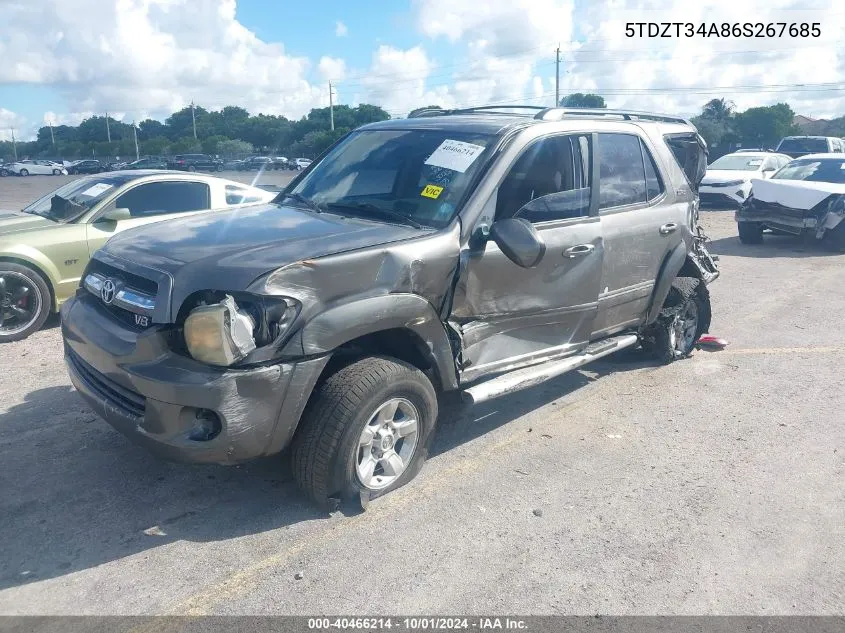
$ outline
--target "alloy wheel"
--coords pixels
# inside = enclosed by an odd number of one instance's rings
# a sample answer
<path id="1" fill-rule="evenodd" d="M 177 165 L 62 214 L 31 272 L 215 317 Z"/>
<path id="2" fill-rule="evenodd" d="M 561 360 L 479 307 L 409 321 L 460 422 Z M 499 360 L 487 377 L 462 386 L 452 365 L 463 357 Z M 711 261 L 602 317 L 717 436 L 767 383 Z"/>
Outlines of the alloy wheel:
<path id="1" fill-rule="evenodd" d="M 415 406 L 406 398 L 392 398 L 378 407 L 370 417 L 360 436 L 356 462 L 356 472 L 360 483 L 366 488 L 373 490 L 383 489 L 395 482 L 407 468 L 411 462 L 418 445 L 418 426 L 419 414 Z"/>
<path id="2" fill-rule="evenodd" d="M 37 319 L 41 311 L 42 299 L 40 289 L 25 276 L 17 272 L 9 271 L 0 272 L 0 333 L 7 335 L 13 335 L 25 330 Z"/>

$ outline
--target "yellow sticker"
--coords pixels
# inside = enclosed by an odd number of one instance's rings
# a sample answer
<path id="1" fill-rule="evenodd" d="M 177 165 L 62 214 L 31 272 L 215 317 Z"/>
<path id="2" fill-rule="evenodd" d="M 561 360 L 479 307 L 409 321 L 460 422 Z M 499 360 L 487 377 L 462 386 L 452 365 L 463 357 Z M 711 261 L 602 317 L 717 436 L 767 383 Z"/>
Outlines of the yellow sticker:
<path id="1" fill-rule="evenodd" d="M 427 198 L 437 199 L 441 194 L 444 188 L 440 186 L 430 184 L 425 186 L 420 195 Z"/>

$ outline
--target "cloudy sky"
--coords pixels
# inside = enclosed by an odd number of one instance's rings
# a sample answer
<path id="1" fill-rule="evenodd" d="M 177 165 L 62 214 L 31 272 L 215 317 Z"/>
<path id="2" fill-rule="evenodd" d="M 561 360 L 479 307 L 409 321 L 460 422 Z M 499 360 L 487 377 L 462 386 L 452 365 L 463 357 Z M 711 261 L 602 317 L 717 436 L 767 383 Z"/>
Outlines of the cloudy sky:
<path id="1" fill-rule="evenodd" d="M 328 105 L 330 80 L 334 83 L 336 104 L 376 103 L 397 117 L 420 105 L 462 106 L 509 102 L 552 105 L 555 92 L 555 48 L 561 48 L 561 93 L 592 91 L 603 94 L 610 106 L 694 115 L 709 98 L 726 97 L 742 108 L 785 101 L 803 115 L 826 117 L 845 115 L 845 29 L 845 6 L 838 0 L 743 0 L 706 0 L 700 3 L 633 0 L 361 0 L 357 2 L 281 0 L 0 0 L 0 139 L 9 139 L 13 125 L 19 138 L 27 139 L 44 123 L 76 123 L 90 114 L 107 112 L 126 121 L 162 117 L 192 101 L 212 110 L 231 103 L 258 112 L 300 117 L 313 107 Z M 818 22 L 822 37 L 723 38 L 709 37 L 654 38 L 625 36 L 626 22 L 742 23 Z"/>

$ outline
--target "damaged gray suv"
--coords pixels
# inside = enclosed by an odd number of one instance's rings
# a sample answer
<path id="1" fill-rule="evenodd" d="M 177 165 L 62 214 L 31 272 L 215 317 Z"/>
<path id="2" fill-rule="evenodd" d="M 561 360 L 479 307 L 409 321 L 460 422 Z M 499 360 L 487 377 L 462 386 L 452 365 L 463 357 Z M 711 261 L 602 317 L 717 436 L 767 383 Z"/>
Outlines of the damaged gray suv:
<path id="1" fill-rule="evenodd" d="M 514 107 L 453 111 L 427 110 L 412 118 L 374 123 L 347 134 L 293 181 L 272 203 L 195 215 L 121 233 L 94 254 L 75 296 L 62 307 L 66 363 L 74 385 L 91 406 L 114 427 L 162 457 L 184 461 L 231 464 L 291 448 L 293 471 L 301 488 L 318 503 L 379 496 L 408 482 L 421 468 L 433 436 L 441 394 L 457 394 L 472 404 L 529 387 L 635 344 L 664 362 L 688 355 L 711 321 L 707 284 L 719 275 L 698 225 L 698 185 L 706 168 L 706 146 L 692 125 L 678 117 L 625 111 Z"/>

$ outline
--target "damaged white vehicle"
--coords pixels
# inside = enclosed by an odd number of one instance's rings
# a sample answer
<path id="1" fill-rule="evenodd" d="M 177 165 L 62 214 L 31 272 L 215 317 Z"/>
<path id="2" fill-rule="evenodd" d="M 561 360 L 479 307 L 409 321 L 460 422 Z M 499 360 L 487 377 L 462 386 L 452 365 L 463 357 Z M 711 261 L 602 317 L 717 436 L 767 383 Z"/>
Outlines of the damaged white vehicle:
<path id="1" fill-rule="evenodd" d="M 798 236 L 811 235 L 838 252 L 845 252 L 845 176 L 845 155 L 838 153 L 808 155 L 792 161 L 773 175 L 770 179 L 752 179 L 753 192 L 735 214 L 740 241 L 744 244 L 758 244 L 762 242 L 764 230 Z"/>

